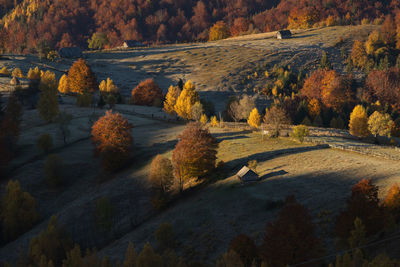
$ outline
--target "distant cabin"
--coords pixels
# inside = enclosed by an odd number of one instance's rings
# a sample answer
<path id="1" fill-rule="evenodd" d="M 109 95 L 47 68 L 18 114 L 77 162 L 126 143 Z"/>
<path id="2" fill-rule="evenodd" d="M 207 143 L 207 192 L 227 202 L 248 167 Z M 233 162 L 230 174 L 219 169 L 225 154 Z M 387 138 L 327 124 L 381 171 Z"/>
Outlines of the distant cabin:
<path id="1" fill-rule="evenodd" d="M 259 178 L 258 174 L 257 174 L 246 166 L 245 166 L 235 175 L 243 182 L 241 183 L 245 183 L 254 182 L 259 180 Z"/>
<path id="2" fill-rule="evenodd" d="M 83 53 L 82 54 L 82 49 L 78 47 L 64 47 L 59 50 L 59 54 L 61 58 L 78 58 L 82 57 Z"/>
<path id="3" fill-rule="evenodd" d="M 144 46 L 143 43 L 133 40 L 125 40 L 123 43 L 122 47 L 124 48 L 128 48 L 139 47 Z"/>
<path id="4" fill-rule="evenodd" d="M 277 39 L 286 39 L 291 38 L 292 34 L 290 30 L 280 30 L 282 31 L 278 31 L 277 34 Z"/>

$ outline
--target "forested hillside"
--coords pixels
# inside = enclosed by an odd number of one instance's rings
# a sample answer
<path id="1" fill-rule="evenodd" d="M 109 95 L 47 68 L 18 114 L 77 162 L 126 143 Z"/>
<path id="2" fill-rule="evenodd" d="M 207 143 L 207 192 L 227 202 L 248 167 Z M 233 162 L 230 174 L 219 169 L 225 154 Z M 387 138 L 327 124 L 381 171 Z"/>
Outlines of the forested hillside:
<path id="1" fill-rule="evenodd" d="M 133 39 L 149 43 L 161 43 L 209 40 L 209 30 L 217 21 L 223 21 L 221 29 L 225 30 L 225 36 L 276 30 L 282 28 L 306 28 L 318 25 L 333 25 L 358 24 L 363 19 L 373 20 L 384 16 L 388 11 L 395 12 L 400 8 L 400 1 L 394 1 L 330 0 L 271 0 L 267 1 L 259 0 L 163 0 L 159 1 L 149 0 L 120 0 L 116 1 L 104 0 L 25 0 L 20 3 L 16 0 L 2 0 L 0 4 L 1 15 L 5 14 L 1 22 L 1 42 L 0 46 L 3 50 L 11 52 L 36 52 L 43 49 L 54 49 L 66 46 L 78 45 L 84 48 L 88 47 L 88 40 L 96 33 L 101 36 L 104 47 L 114 47 L 120 45 L 124 39 Z"/>

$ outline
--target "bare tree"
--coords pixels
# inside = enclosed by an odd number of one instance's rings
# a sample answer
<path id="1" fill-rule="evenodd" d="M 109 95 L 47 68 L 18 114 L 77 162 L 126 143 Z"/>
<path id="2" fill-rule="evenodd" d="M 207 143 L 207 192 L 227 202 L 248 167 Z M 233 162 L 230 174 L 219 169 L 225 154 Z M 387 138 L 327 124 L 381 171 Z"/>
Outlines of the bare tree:
<path id="1" fill-rule="evenodd" d="M 272 127 L 273 132 L 269 136 L 275 137 L 279 136 L 279 134 L 283 124 L 287 124 L 291 122 L 290 121 L 283 107 L 274 106 L 267 110 L 264 118 L 264 122 Z"/>
<path id="2" fill-rule="evenodd" d="M 237 122 L 244 119 L 247 119 L 252 110 L 255 108 L 255 101 L 254 97 L 251 97 L 247 95 L 243 95 L 241 99 L 237 101 L 233 101 L 229 107 L 229 111 L 228 109 L 229 114 L 235 122 Z"/>

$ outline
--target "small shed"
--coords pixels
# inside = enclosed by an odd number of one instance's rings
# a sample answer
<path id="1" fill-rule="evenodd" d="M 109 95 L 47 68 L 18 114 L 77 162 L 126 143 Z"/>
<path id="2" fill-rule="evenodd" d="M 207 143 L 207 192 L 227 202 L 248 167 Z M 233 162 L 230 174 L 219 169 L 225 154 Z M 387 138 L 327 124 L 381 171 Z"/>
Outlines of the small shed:
<path id="1" fill-rule="evenodd" d="M 128 48 L 139 47 L 143 46 L 143 43 L 140 42 L 135 40 L 125 40 L 123 43 L 122 47 L 124 48 Z"/>
<path id="2" fill-rule="evenodd" d="M 291 38 L 292 34 L 290 30 L 281 30 L 277 32 L 277 39 L 286 39 Z"/>
<path id="3" fill-rule="evenodd" d="M 245 166 L 235 175 L 243 182 L 241 183 L 246 183 L 258 181 L 259 180 L 259 176 L 256 173 L 246 166 Z"/>
<path id="4" fill-rule="evenodd" d="M 59 50 L 59 53 L 60 57 L 65 58 L 78 58 L 82 57 L 82 49 L 78 47 L 64 47 Z"/>

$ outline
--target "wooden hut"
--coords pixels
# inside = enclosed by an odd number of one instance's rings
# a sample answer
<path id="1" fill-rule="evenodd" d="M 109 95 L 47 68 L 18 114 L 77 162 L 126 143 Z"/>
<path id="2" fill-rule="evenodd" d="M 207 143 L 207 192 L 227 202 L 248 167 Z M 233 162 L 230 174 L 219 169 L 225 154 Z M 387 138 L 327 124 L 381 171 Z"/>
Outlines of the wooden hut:
<path id="1" fill-rule="evenodd" d="M 286 39 L 291 38 L 292 34 L 290 30 L 281 30 L 277 32 L 277 39 Z"/>
<path id="2" fill-rule="evenodd" d="M 259 176 L 256 173 L 246 166 L 245 166 L 235 175 L 243 182 L 241 183 L 246 183 L 258 181 L 259 180 Z"/>

